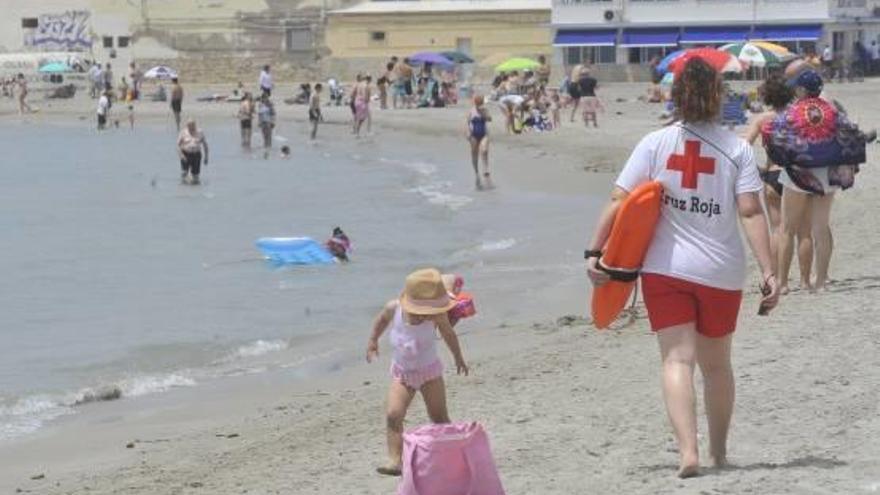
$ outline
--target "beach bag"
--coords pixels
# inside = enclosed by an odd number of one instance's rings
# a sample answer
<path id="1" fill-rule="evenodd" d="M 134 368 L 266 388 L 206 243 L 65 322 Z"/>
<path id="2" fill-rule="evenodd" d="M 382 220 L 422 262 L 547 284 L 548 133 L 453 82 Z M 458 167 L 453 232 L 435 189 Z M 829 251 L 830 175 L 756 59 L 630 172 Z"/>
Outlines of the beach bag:
<path id="1" fill-rule="evenodd" d="M 481 425 L 475 422 L 463 423 L 437 424 L 426 425 L 409 430 L 404 435 L 402 479 L 399 484 L 397 495 L 505 495 L 491 452 L 487 435 Z"/>

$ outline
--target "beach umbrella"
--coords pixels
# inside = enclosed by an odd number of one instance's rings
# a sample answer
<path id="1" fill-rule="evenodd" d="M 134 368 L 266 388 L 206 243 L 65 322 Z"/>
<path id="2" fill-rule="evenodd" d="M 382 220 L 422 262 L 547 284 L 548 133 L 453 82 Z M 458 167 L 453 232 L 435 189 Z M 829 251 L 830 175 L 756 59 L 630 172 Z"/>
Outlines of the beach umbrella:
<path id="1" fill-rule="evenodd" d="M 757 67 L 762 67 L 780 65 L 785 61 L 796 57 L 782 47 L 772 45 L 781 49 L 785 51 L 772 50 L 763 46 L 758 42 L 747 42 L 745 43 L 735 43 L 722 46 L 719 50 L 729 53 L 735 57 L 741 62 L 747 65 Z"/>
<path id="2" fill-rule="evenodd" d="M 144 73 L 144 78 L 149 79 L 165 79 L 165 80 L 174 78 L 178 77 L 177 72 L 173 69 L 169 67 L 165 66 L 157 66 L 150 69 Z"/>
<path id="3" fill-rule="evenodd" d="M 453 61 L 446 57 L 438 53 L 432 52 L 420 52 L 408 57 L 408 59 L 411 63 L 418 64 L 427 64 L 448 66 L 453 65 Z"/>
<path id="4" fill-rule="evenodd" d="M 440 52 L 440 56 L 441 55 L 455 63 L 462 64 L 468 64 L 476 61 L 468 55 L 460 51 L 446 51 L 444 52 Z"/>
<path id="5" fill-rule="evenodd" d="M 677 74 L 683 70 L 687 62 L 695 58 L 699 58 L 719 72 L 741 72 L 743 68 L 738 59 L 729 53 L 712 48 L 698 48 L 685 50 L 683 54 L 672 61 L 669 65 L 668 70 Z"/>
<path id="6" fill-rule="evenodd" d="M 51 62 L 46 64 L 39 68 L 39 73 L 47 73 L 51 74 L 58 73 L 70 72 L 72 70 L 70 66 L 62 62 Z"/>
<path id="7" fill-rule="evenodd" d="M 781 45 L 766 41 L 754 40 L 750 40 L 749 43 L 750 43 L 780 55 L 787 56 L 791 56 L 796 57 L 796 55 L 790 51 L 787 47 Z"/>
<path id="8" fill-rule="evenodd" d="M 659 62 L 655 68 L 655 71 L 659 74 L 663 74 L 667 73 L 669 69 L 669 65 L 676 59 L 684 54 L 686 50 L 678 50 L 668 54 Z"/>
<path id="9" fill-rule="evenodd" d="M 540 67 L 541 64 L 531 59 L 525 58 L 511 58 L 495 67 L 496 72 L 508 72 L 515 71 L 534 70 Z"/>

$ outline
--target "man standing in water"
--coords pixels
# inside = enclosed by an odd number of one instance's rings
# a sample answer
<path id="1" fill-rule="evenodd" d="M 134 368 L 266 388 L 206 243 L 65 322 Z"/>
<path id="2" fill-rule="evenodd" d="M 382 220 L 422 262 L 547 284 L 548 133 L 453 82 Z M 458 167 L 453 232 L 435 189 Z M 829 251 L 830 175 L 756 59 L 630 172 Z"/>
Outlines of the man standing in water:
<path id="1" fill-rule="evenodd" d="M 315 140 L 319 123 L 322 119 L 320 95 L 322 91 L 322 83 L 317 83 L 314 88 L 314 90 L 310 96 L 308 116 L 312 127 L 311 136 L 311 140 Z"/>
<path id="2" fill-rule="evenodd" d="M 19 91 L 18 99 L 19 107 L 19 114 L 23 115 L 26 113 L 32 113 L 34 110 L 29 105 L 26 101 L 27 96 L 28 92 L 27 82 L 23 73 L 19 73 L 17 77 L 18 81 Z"/>
<path id="3" fill-rule="evenodd" d="M 106 91 L 102 92 L 98 101 L 97 112 L 97 128 L 99 131 L 106 128 L 107 119 L 109 115 L 110 103 L 109 92 Z"/>
<path id="4" fill-rule="evenodd" d="M 174 77 L 172 80 L 171 97 L 170 104 L 175 120 L 177 130 L 179 131 L 180 127 L 182 104 L 184 93 L 182 86 L 179 83 L 178 78 Z"/>
<path id="5" fill-rule="evenodd" d="M 197 128 L 196 123 L 193 119 L 189 119 L 186 123 L 185 127 L 180 133 L 177 141 L 178 153 L 180 158 L 181 168 L 181 182 L 186 184 L 188 176 L 190 176 L 189 184 L 196 185 L 200 183 L 199 176 L 202 163 L 206 166 L 208 165 L 208 146 L 204 134 Z M 204 150 L 204 162 L 203 159 L 202 150 Z"/>
<path id="6" fill-rule="evenodd" d="M 266 96 L 271 97 L 271 93 L 274 85 L 270 71 L 270 65 L 264 65 L 259 77 L 259 85 L 262 91 L 262 94 Z"/>

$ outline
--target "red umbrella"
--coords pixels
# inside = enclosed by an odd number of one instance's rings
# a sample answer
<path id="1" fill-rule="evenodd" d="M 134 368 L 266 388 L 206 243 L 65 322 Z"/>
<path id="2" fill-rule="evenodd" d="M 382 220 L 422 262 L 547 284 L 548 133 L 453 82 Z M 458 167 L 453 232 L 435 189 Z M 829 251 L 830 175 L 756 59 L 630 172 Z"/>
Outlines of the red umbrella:
<path id="1" fill-rule="evenodd" d="M 727 52 L 718 50 L 714 48 L 697 48 L 686 50 L 684 54 L 672 61 L 669 66 L 670 71 L 674 73 L 677 78 L 680 75 L 688 61 L 698 57 L 719 72 L 742 72 L 742 66 L 736 57 Z"/>

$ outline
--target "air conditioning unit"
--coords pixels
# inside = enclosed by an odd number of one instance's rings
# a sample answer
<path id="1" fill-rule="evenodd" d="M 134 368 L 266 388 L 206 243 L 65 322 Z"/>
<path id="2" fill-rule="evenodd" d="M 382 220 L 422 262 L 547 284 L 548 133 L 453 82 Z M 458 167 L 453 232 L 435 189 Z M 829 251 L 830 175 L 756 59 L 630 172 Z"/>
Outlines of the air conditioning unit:
<path id="1" fill-rule="evenodd" d="M 603 17 L 606 22 L 618 22 L 622 20 L 622 10 L 615 10 L 609 9 L 604 11 Z"/>

